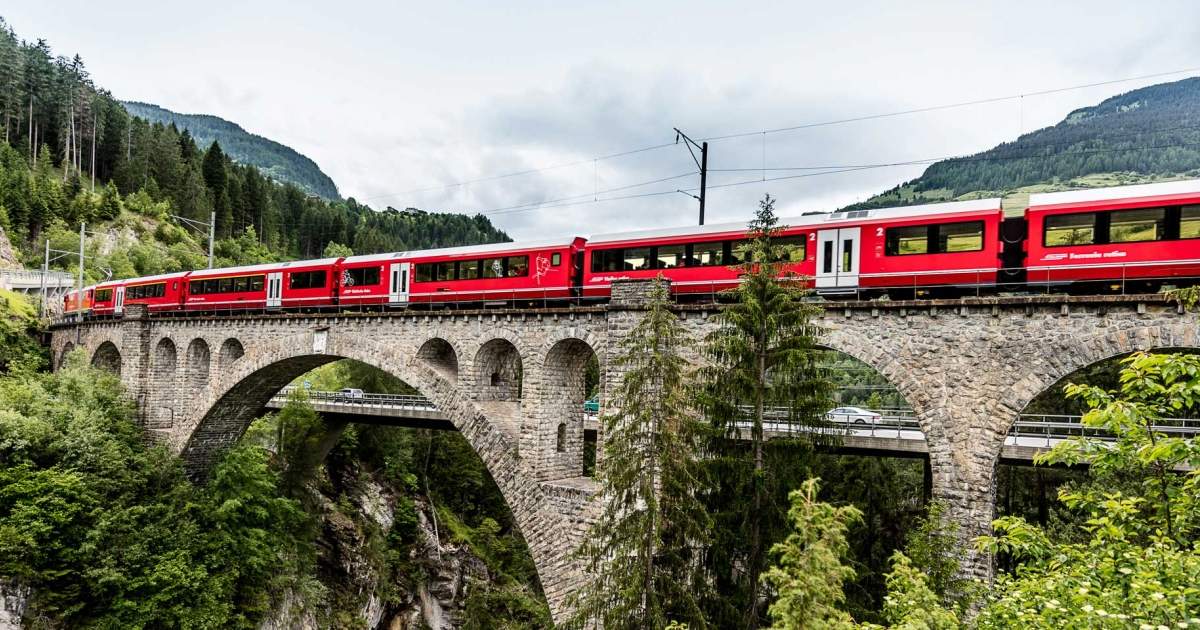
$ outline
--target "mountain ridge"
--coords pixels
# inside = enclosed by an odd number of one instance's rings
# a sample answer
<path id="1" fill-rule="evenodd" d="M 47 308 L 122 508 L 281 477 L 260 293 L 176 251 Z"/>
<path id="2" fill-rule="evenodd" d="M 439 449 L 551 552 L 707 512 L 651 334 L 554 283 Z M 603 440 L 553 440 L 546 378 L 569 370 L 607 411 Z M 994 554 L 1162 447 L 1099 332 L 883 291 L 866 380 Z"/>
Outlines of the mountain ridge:
<path id="1" fill-rule="evenodd" d="M 176 125 L 179 129 L 188 131 L 202 148 L 206 148 L 214 141 L 219 142 L 224 152 L 238 162 L 255 166 L 267 176 L 283 183 L 292 183 L 312 194 L 334 201 L 341 199 L 336 184 L 312 159 L 290 147 L 272 139 L 248 131 L 235 122 L 210 114 L 190 114 L 180 113 L 155 104 L 136 101 L 120 101 L 121 105 L 132 115 L 154 122 Z"/>

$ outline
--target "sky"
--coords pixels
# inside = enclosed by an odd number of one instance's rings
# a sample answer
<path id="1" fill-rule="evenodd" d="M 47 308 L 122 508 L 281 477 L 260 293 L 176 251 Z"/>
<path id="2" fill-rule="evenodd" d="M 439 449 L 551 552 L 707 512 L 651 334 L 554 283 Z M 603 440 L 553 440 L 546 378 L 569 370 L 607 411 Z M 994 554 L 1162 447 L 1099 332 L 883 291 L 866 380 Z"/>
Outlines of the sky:
<path id="1" fill-rule="evenodd" d="M 1062 119 L 1069 111 L 1145 85 L 1199 75 L 1196 71 L 1035 96 L 1035 92 L 1200 67 L 1200 2 L 1171 0 L 1059 2 L 993 1 L 715 2 L 534 2 L 526 0 L 413 2 L 270 0 L 221 2 L 55 0 L 0 7 L 0 13 L 23 39 L 46 38 L 57 55 L 82 55 L 96 83 L 122 99 L 154 103 L 178 112 L 215 114 L 306 154 L 334 179 L 341 193 L 380 209 L 389 206 L 484 214 L 518 240 L 694 224 L 698 202 L 677 190 L 696 192 L 698 170 L 683 144 L 675 145 L 675 126 L 696 140 L 746 133 L 710 142 L 707 222 L 745 221 L 768 192 L 782 215 L 834 209 L 917 177 L 923 164 L 847 170 L 843 167 L 907 162 L 974 153 Z M 1021 94 L 999 102 L 771 133 L 758 132 Z"/>

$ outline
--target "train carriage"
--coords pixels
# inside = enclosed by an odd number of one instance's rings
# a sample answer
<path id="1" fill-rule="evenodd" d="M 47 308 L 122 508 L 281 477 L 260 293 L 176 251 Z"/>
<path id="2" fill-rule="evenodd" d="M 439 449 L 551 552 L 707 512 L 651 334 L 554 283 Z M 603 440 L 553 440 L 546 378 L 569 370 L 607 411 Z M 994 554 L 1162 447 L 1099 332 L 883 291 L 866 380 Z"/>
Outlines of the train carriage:
<path id="1" fill-rule="evenodd" d="M 81 290 L 73 289 L 67 292 L 64 298 L 64 315 L 88 315 L 91 311 L 94 286 L 89 286 Z"/>
<path id="2" fill-rule="evenodd" d="M 336 304 L 337 286 L 337 268 L 340 258 L 265 264 L 191 272 L 187 279 L 184 309 L 196 311 L 299 309 L 325 308 Z"/>
<path id="3" fill-rule="evenodd" d="M 809 277 L 819 293 L 830 295 L 897 290 L 921 293 L 948 286 L 963 287 L 991 286 L 996 282 L 1001 250 L 999 232 L 1002 215 L 1000 199 L 981 200 L 808 215 L 781 219 L 782 229 L 776 241 L 789 246 L 789 272 Z M 737 285 L 740 249 L 748 237 L 744 222 L 718 225 L 602 235 L 589 239 L 585 248 L 584 296 L 607 297 L 613 279 L 651 278 L 661 274 L 671 280 L 675 294 L 714 294 Z"/>
<path id="4" fill-rule="evenodd" d="M 574 271 L 584 242 L 582 238 L 572 237 L 558 240 L 523 243 L 502 243 L 410 252 L 403 254 L 402 260 L 410 265 L 411 275 L 408 298 L 413 303 L 526 301 L 562 300 L 572 297 L 577 275 Z M 348 260 L 347 269 L 358 263 L 353 258 Z"/>
<path id="5" fill-rule="evenodd" d="M 120 315 L 130 304 L 145 304 L 149 312 L 166 312 L 180 310 L 183 303 L 184 285 L 188 272 L 179 272 L 126 280 L 116 287 L 113 303 L 113 314 Z"/>
<path id="6" fill-rule="evenodd" d="M 109 316 L 117 314 L 117 302 L 119 295 L 119 289 L 122 285 L 124 281 L 111 281 L 96 284 L 91 292 L 91 303 L 90 314 L 97 316 Z"/>
<path id="7" fill-rule="evenodd" d="M 1028 284 L 1046 286 L 1076 284 L 1080 289 L 1112 291 L 1155 290 L 1161 285 L 1200 277 L 1200 180 L 1180 181 L 1031 195 L 1026 214 L 1028 228 L 1026 272 Z"/>

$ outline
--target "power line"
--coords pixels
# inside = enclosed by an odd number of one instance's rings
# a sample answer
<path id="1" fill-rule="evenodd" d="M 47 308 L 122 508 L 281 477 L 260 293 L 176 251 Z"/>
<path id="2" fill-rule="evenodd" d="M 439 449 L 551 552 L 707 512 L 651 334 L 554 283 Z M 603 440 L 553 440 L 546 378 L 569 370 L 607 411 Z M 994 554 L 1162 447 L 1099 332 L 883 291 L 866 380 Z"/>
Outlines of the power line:
<path id="1" fill-rule="evenodd" d="M 1177 70 L 1084 84 L 1011 95 L 994 97 L 869 115 L 782 127 L 708 137 L 704 140 L 714 141 L 837 125 L 903 116 L 908 115 L 1002 102 L 1071 91 L 1180 74 L 1200 72 L 1200 66 Z"/>

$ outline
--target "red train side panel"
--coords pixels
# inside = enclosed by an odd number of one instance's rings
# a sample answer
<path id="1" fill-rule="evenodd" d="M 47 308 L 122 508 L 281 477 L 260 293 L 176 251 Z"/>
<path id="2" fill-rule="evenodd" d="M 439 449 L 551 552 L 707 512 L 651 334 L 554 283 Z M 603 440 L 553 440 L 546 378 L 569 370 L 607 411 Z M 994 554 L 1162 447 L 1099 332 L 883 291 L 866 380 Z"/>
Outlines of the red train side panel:
<path id="1" fill-rule="evenodd" d="M 1132 280 L 1166 280 L 1183 277 L 1200 278 L 1200 180 L 1182 181 L 1032 195 L 1026 213 L 1028 229 L 1027 248 L 1027 281 L 1031 284 L 1055 284 L 1095 281 L 1117 284 Z"/>
<path id="2" fill-rule="evenodd" d="M 411 265 L 411 280 L 408 300 L 415 303 L 566 299 L 572 295 L 575 260 L 584 243 L 583 239 L 576 237 L 564 240 L 526 243 L 504 243 L 405 253 L 402 259 Z"/>
<path id="3" fill-rule="evenodd" d="M 211 311 L 230 310 L 290 308 L 326 308 L 334 305 L 337 291 L 337 271 L 340 257 L 317 260 L 276 263 L 230 268 L 205 270 L 193 272 L 188 276 L 184 309 L 189 310 Z"/>

